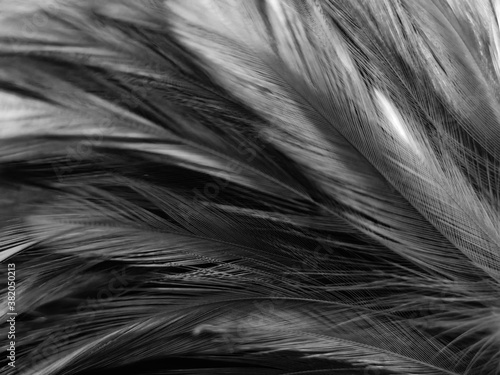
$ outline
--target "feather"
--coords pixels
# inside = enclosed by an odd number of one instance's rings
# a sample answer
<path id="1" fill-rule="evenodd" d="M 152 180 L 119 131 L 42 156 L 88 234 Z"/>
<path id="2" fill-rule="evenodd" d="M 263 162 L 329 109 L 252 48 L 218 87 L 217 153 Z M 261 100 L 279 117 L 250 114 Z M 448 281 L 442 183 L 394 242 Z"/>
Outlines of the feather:
<path id="1" fill-rule="evenodd" d="M 14 332 L 10 323 L 0 327 L 2 337 L 14 334 L 5 371 L 22 374 L 95 374 L 99 373 L 196 374 L 497 374 L 500 370 L 500 231 L 499 166 L 500 3 L 483 0 L 305 0 L 196 0 L 16 3 L 4 0 L 0 38 L 0 96 L 3 104 L 0 130 L 1 252 L 3 278 L 15 277 L 15 297 L 3 282 L 1 310 L 5 320 L 17 312 Z"/>

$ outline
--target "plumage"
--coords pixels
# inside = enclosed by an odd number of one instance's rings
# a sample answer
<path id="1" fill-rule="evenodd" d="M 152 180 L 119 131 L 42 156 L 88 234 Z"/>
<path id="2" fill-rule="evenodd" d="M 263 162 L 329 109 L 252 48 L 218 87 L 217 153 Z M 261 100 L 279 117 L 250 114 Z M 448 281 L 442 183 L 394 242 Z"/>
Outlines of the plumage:
<path id="1" fill-rule="evenodd" d="M 153 374 L 445 374 L 492 375 L 500 373 L 500 1 L 493 0 L 143 0 L 19 2 L 1 0 L 0 31 L 0 250 L 3 323 L 9 317 L 7 265 L 15 264 L 15 361 L 7 360 L 4 373 L 48 375 L 114 373 Z M 2 323 L 0 337 L 7 337 L 10 324 Z"/>

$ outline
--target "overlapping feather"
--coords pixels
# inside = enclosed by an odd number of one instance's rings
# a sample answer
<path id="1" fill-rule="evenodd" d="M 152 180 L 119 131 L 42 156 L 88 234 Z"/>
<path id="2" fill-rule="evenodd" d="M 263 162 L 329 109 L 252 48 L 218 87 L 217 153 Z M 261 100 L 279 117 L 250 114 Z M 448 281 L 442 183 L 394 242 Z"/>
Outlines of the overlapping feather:
<path id="1" fill-rule="evenodd" d="M 498 3 L 465 1 L 327 0 L 315 1 L 249 0 L 143 1 L 112 0 L 102 4 L 94 1 L 20 7 L 3 0 L 7 11 L 0 41 L 0 74 L 3 104 L 0 143 L 1 190 L 9 197 L 1 223 L 3 261 L 15 262 L 18 270 L 18 372 L 24 374 L 80 374 L 124 370 L 136 363 L 133 373 L 255 373 L 270 374 L 369 373 L 375 371 L 404 374 L 496 374 L 500 367 L 499 244 L 498 177 L 499 156 L 498 67 Z M 44 18 L 35 25 L 36 34 L 25 35 L 22 26 Z"/>

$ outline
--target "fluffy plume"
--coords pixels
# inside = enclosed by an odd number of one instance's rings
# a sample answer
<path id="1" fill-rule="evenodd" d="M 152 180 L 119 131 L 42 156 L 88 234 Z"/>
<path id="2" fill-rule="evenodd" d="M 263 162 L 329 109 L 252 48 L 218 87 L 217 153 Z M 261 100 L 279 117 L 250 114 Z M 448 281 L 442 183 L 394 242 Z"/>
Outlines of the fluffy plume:
<path id="1" fill-rule="evenodd" d="M 2 263 L 0 336 L 8 348 L 4 371 L 26 375 L 99 374 L 227 374 L 494 375 L 500 371 L 500 0 L 192 0 L 22 1 L 2 0 L 0 20 L 0 257 Z M 15 311 L 15 326 L 7 321 Z"/>

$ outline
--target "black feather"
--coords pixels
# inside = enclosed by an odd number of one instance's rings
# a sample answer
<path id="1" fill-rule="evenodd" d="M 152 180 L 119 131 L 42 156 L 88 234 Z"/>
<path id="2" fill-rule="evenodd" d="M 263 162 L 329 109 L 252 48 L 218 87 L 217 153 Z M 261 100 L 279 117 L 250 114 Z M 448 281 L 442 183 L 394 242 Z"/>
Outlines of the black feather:
<path id="1" fill-rule="evenodd" d="M 13 334 L 8 313 L 17 312 L 13 346 L 8 339 L 6 372 L 41 375 L 118 373 L 151 374 L 496 374 L 500 372 L 500 173 L 500 25 L 500 3 L 483 0 L 164 0 L 132 0 L 45 2 L 3 0 L 0 28 L 0 99 L 3 104 L 0 131 L 0 258 L 3 262 L 1 338 Z M 7 285 L 9 270 L 15 268 L 15 305 Z"/>

